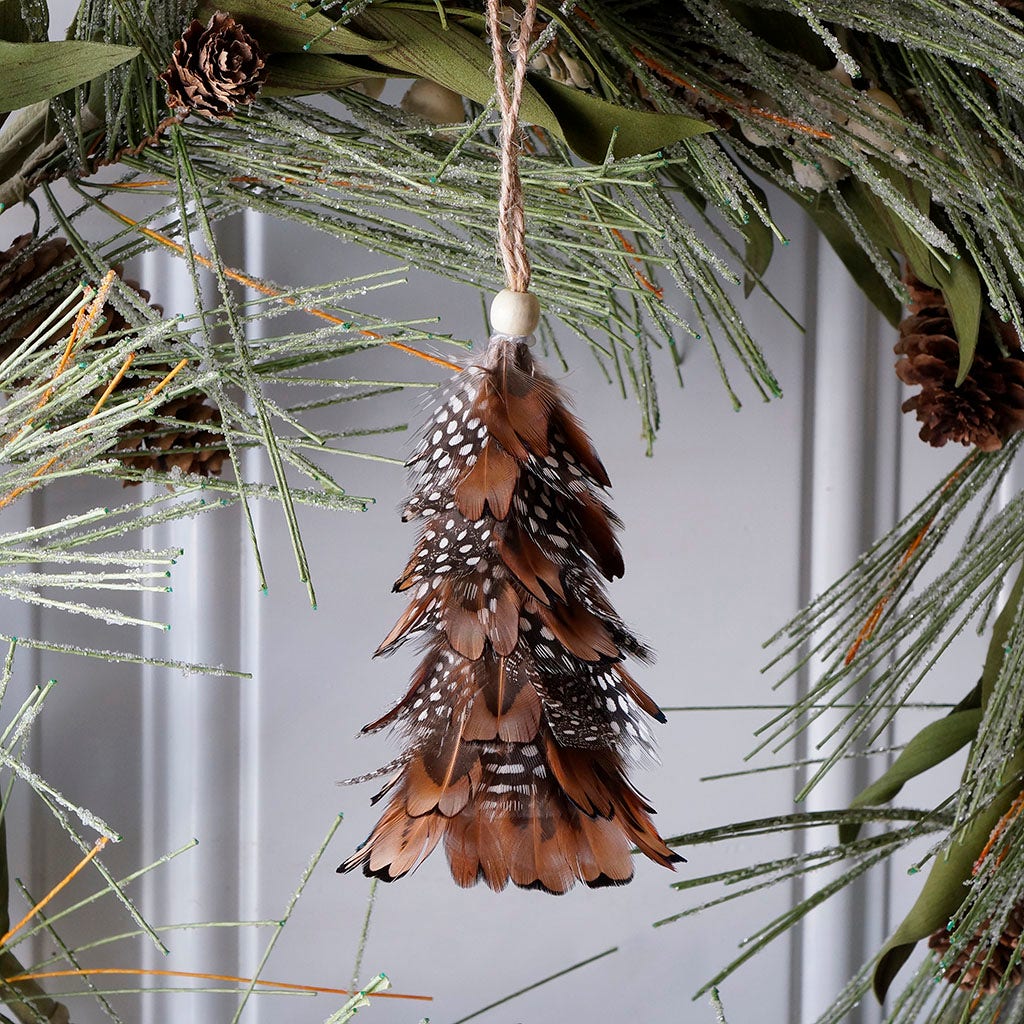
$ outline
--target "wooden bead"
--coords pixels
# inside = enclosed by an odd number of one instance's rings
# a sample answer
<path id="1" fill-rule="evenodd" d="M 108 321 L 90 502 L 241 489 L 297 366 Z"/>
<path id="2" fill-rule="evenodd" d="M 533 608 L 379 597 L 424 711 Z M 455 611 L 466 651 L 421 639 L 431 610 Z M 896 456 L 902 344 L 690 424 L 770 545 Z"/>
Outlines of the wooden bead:
<path id="1" fill-rule="evenodd" d="M 509 289 L 503 289 L 492 300 L 490 311 L 491 328 L 494 333 L 518 337 L 530 335 L 536 330 L 540 319 L 540 305 L 536 296 L 528 292 L 515 292 Z"/>

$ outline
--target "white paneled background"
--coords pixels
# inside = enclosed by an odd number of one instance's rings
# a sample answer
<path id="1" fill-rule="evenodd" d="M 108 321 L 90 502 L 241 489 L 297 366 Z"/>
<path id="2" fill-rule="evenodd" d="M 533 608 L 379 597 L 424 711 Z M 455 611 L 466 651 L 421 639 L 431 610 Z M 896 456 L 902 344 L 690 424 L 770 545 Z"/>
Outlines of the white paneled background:
<path id="1" fill-rule="evenodd" d="M 299 581 L 279 508 L 257 505 L 256 524 L 271 587 L 261 595 L 240 511 L 231 508 L 153 531 L 146 544 L 184 548 L 173 577 L 174 593 L 142 601 L 139 613 L 171 623 L 169 634 L 100 626 L 79 617 L 4 607 L 9 629 L 92 646 L 127 648 L 244 669 L 251 679 L 208 677 L 23 651 L 15 680 L 22 691 L 51 675 L 61 680 L 33 735 L 31 760 L 41 776 L 125 833 L 103 858 L 118 878 L 197 837 L 199 845 L 128 888 L 151 923 L 279 919 L 309 859 L 340 811 L 345 818 L 263 969 L 267 979 L 347 987 L 367 902 L 368 880 L 333 871 L 375 823 L 374 784 L 339 789 L 335 781 L 372 770 L 397 753 L 386 737 L 356 738 L 357 731 L 404 691 L 416 659 L 411 651 L 381 662 L 369 657 L 404 605 L 389 589 L 415 538 L 395 511 L 407 485 L 397 465 L 351 458 L 336 470 L 349 492 L 377 499 L 365 514 L 299 513 L 319 598 L 314 612 Z M 618 610 L 654 643 L 660 658 L 640 679 L 662 705 L 761 704 L 788 699 L 792 688 L 772 693 L 761 643 L 940 477 L 958 454 L 928 450 L 901 419 L 889 328 L 872 314 L 836 260 L 794 208 L 780 199 L 775 208 L 793 243 L 777 253 L 769 283 L 807 330 L 802 335 L 762 296 L 743 306 L 785 390 L 784 399 L 763 405 L 735 378 L 749 403 L 733 413 L 705 348 L 695 343 L 686 359 L 684 391 L 662 373 L 663 428 L 654 459 L 644 459 L 636 408 L 607 385 L 581 342 L 563 338 L 572 371 L 564 380 L 613 478 L 613 504 L 625 522 L 626 577 L 610 590 Z M 479 1017 L 488 1024 L 638 1020 L 660 1024 L 714 1021 L 711 1006 L 691 993 L 735 955 L 738 942 L 785 908 L 795 892 L 781 887 L 657 930 L 651 923 L 693 903 L 694 895 L 672 891 L 670 873 L 643 861 L 631 886 L 554 898 L 535 892 L 456 889 L 438 852 L 412 877 L 379 889 L 360 977 L 385 970 L 397 991 L 435 995 L 432 1005 L 380 1000 L 361 1014 L 381 1024 L 447 1023 L 613 945 L 619 952 Z M 905 864 L 834 905 L 720 986 L 729 1023 L 811 1022 L 912 900 L 919 882 L 904 876 Z M 789 811 L 796 785 L 787 770 L 702 783 L 701 776 L 740 771 L 765 711 L 674 712 L 659 730 L 663 765 L 639 780 L 666 835 Z M 224 225 L 229 259 L 271 279 L 314 282 L 362 272 L 365 254 L 253 218 Z M 166 958 L 137 940 L 99 948 L 88 962 L 248 975 L 255 969 L 271 933 L 266 929 L 168 932 Z M 39 806 L 18 798 L 11 809 L 11 862 L 35 894 L 46 891 L 79 857 Z M 366 301 L 397 318 L 438 314 L 440 331 L 483 339 L 477 294 L 410 271 L 410 284 Z M 228 1022 L 238 1001 L 234 996 L 172 996 L 123 1001 L 129 1020 Z M 103 487 L 79 483 L 29 497 L 5 511 L 3 529 L 119 500 Z M 345 430 L 418 420 L 417 391 L 375 403 L 355 403 L 326 412 L 319 424 Z M 320 1022 L 342 1003 L 342 997 L 255 997 L 242 1018 L 255 1024 Z M 790 852 L 790 838 L 687 850 L 679 878 Z M 441 380 L 432 368 L 383 349 L 347 358 L 341 373 L 385 379 Z M 170 259 L 158 255 L 136 269 L 167 313 L 192 306 L 188 281 Z M 62 923 L 62 934 L 73 945 L 134 927 L 122 908 L 108 899 Z M 941 666 L 931 696 L 958 699 L 975 679 L 981 648 L 969 637 Z M 864 781 L 851 771 L 836 771 L 813 797 L 812 807 L 842 805 Z M 362 450 L 404 457 L 408 434 L 353 440 Z M 97 877 L 86 872 L 68 891 L 79 898 L 96 889 Z M 23 222 L 17 210 L 0 220 L 6 244 Z M 905 801 L 933 802 L 924 790 L 908 788 Z M 864 1005 L 860 1024 L 880 1019 L 876 1006 Z"/>

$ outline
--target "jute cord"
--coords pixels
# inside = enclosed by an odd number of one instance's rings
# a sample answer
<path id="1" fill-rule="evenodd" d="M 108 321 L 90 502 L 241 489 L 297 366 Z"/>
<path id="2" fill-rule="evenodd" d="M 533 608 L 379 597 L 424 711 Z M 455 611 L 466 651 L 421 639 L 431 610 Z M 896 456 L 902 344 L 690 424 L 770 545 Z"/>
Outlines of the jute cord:
<path id="1" fill-rule="evenodd" d="M 513 26 L 508 47 L 514 60 L 510 91 L 505 68 L 505 45 L 502 37 L 501 0 L 487 0 L 488 20 L 493 56 L 495 85 L 501 119 L 501 177 L 498 219 L 498 246 L 504 266 L 507 287 L 516 292 L 528 292 L 531 272 L 525 241 L 524 199 L 518 165 L 519 152 L 522 145 L 519 116 L 526 76 L 530 43 L 536 17 L 536 0 L 525 0 L 523 13 L 517 28 Z"/>

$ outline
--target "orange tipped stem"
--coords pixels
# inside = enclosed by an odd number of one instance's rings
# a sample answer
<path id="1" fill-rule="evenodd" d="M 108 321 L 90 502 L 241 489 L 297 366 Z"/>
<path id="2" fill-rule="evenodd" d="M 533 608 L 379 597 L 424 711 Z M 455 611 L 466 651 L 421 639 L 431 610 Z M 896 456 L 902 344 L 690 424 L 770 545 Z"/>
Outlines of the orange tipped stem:
<path id="1" fill-rule="evenodd" d="M 1024 790 L 1016 798 L 994 827 L 987 842 L 975 862 L 972 869 L 972 875 L 977 875 L 986 859 L 1006 829 L 1019 815 L 1024 807 Z M 1002 862 L 1008 851 L 1004 850 L 997 859 L 997 865 Z"/>
<path id="2" fill-rule="evenodd" d="M 102 967 L 97 968 L 69 969 L 18 974 L 4 979 L 6 983 L 62 977 L 106 975 L 169 977 L 176 978 L 219 981 L 243 984 L 253 984 L 253 979 L 245 977 L 203 972 L 195 972 L 155 969 Z M 351 990 L 276 981 L 260 978 L 254 982 L 258 985 L 268 987 L 325 994 L 352 995 Z M 366 993 L 369 997 L 425 1001 L 432 1001 L 434 997 L 427 995 L 384 992 Z"/>
<path id="3" fill-rule="evenodd" d="M 286 305 L 297 307 L 314 316 L 336 325 L 344 325 L 345 321 L 317 308 L 300 306 L 297 300 L 278 291 L 242 272 L 223 265 L 222 270 L 226 277 L 268 296 L 278 299 Z M 115 217 L 151 239 L 181 255 L 185 253 L 184 247 L 173 240 L 140 224 L 133 219 L 96 199 L 97 204 Z M 463 369 L 459 365 L 395 341 L 386 341 L 387 345 L 457 373 Z M 194 260 L 206 269 L 215 270 L 216 266 L 213 261 L 197 253 L 193 253 Z M 380 339 L 382 335 L 370 330 L 359 330 L 363 336 Z"/>
<path id="4" fill-rule="evenodd" d="M 147 392 L 144 401 L 148 401 L 155 397 L 188 363 L 189 359 L 183 358 L 161 381 Z"/>
<path id="5" fill-rule="evenodd" d="M 899 575 L 909 562 L 924 540 L 934 521 L 936 515 L 931 515 L 919 530 L 902 556 L 893 574 L 893 581 L 868 616 L 844 658 L 844 665 L 849 665 L 854 659 L 862 646 L 874 633 L 894 592 Z M 976 450 L 962 465 L 952 472 L 943 485 L 940 494 L 944 493 L 970 464 L 976 455 Z"/>
<path id="6" fill-rule="evenodd" d="M 92 409 L 89 414 L 90 418 L 98 413 L 125 375 L 135 358 L 135 353 L 129 353 L 118 372 L 108 385 Z"/>
<path id="7" fill-rule="evenodd" d="M 726 106 L 781 125 L 791 130 L 820 139 L 832 139 L 835 135 L 823 129 L 816 128 L 753 105 L 746 104 L 725 93 L 709 88 L 702 91 L 712 96 Z M 678 87 L 700 94 L 702 90 L 695 85 L 664 66 L 636 47 L 631 47 L 632 54 L 650 70 L 663 79 Z"/>
<path id="8" fill-rule="evenodd" d="M 89 851 L 69 873 L 40 900 L 36 903 L 16 925 L 0 938 L 0 947 L 6 945 L 13 936 L 23 927 L 61 891 L 65 888 L 108 843 L 108 838 L 100 837 Z"/>

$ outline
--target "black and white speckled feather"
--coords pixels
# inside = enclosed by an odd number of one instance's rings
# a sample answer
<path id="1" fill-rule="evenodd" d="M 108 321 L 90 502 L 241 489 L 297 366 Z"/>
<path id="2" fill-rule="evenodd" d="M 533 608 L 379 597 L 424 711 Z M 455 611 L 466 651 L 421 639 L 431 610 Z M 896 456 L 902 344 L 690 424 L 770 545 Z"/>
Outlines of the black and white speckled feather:
<path id="1" fill-rule="evenodd" d="M 632 877 L 631 847 L 668 867 L 679 859 L 665 845 L 650 820 L 651 809 L 626 778 L 627 765 L 656 758 L 647 719 L 665 717 L 624 668 L 625 658 L 648 659 L 650 652 L 613 610 L 600 581 L 623 575 L 623 562 L 615 534 L 621 524 L 602 498 L 609 481 L 603 465 L 554 384 L 535 364 L 525 339 L 494 337 L 484 357 L 454 378 L 444 389 L 409 463 L 414 485 L 402 518 L 420 522 L 417 545 L 394 586 L 410 603 L 377 652 L 389 654 L 413 637 L 424 641 L 425 655 L 403 699 L 364 731 L 394 726 L 407 738 L 400 769 L 375 799 L 390 799 L 370 838 L 343 865 L 389 881 L 412 871 L 443 838 L 453 876 L 459 884 L 515 885 L 560 893 L 579 880 L 588 886 L 621 885 Z"/>

